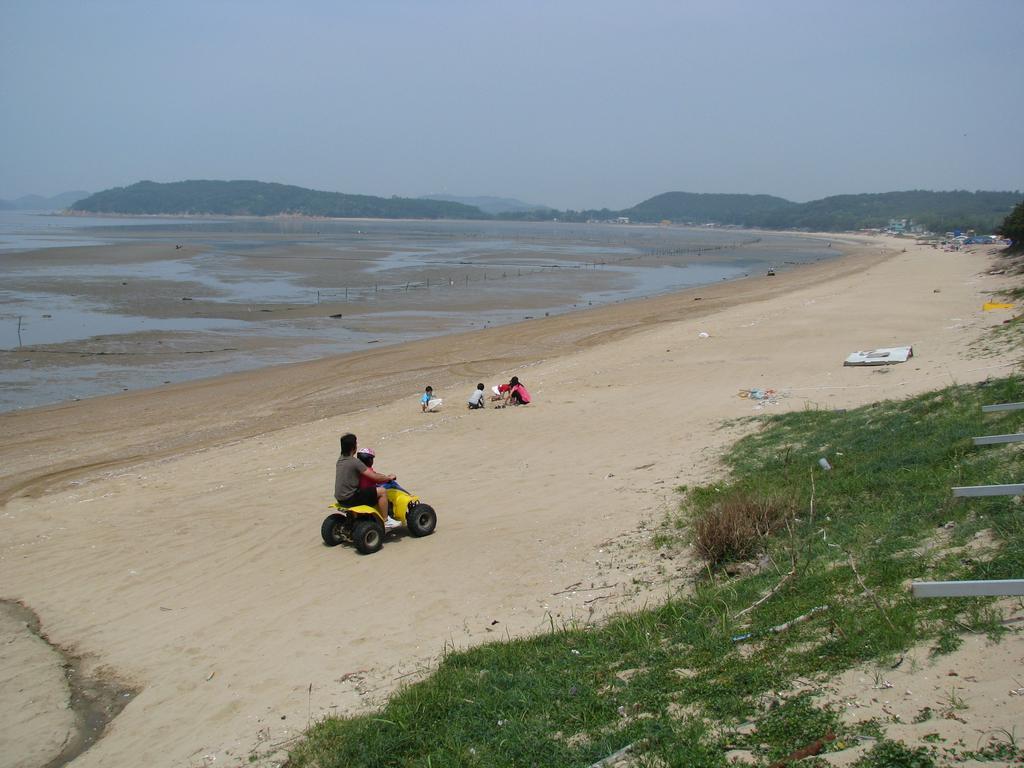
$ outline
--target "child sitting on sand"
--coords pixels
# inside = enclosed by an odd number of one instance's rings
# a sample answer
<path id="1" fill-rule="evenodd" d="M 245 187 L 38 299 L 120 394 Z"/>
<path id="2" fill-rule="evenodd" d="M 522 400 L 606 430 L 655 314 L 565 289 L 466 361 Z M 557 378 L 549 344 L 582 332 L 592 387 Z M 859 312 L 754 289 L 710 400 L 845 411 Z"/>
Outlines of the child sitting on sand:
<path id="1" fill-rule="evenodd" d="M 509 393 L 508 400 L 511 405 L 525 405 L 531 403 L 531 398 L 529 393 L 526 389 L 520 382 L 516 376 L 513 376 L 509 383 Z"/>
<path id="2" fill-rule="evenodd" d="M 468 400 L 468 409 L 481 409 L 485 407 L 484 396 L 485 385 L 482 383 L 478 383 L 477 387 L 470 396 Z"/>
<path id="3" fill-rule="evenodd" d="M 492 392 L 491 401 L 501 401 L 503 402 L 507 400 L 509 392 L 511 388 L 509 384 L 502 384 L 492 387 Z"/>
<path id="4" fill-rule="evenodd" d="M 433 397 L 433 390 L 431 386 L 427 386 L 421 399 L 421 411 L 424 412 L 437 410 L 442 405 L 442 399 Z"/>

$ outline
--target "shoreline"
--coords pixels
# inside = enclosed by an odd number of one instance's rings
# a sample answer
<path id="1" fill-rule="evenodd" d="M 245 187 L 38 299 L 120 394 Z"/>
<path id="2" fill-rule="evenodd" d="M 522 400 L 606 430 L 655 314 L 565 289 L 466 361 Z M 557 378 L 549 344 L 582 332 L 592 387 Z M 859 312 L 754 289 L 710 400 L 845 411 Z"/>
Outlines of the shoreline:
<path id="1" fill-rule="evenodd" d="M 784 272 L 793 264 L 832 259 L 841 249 L 826 249 L 824 239 L 792 235 L 703 233 L 697 230 L 615 232 L 611 227 L 571 227 L 560 236 L 548 225 L 536 230 L 519 226 L 469 232 L 453 227 L 401 229 L 396 223 L 364 235 L 348 224 L 345 232 L 274 233 L 248 231 L 246 224 L 229 225 L 230 232 L 209 235 L 170 223 L 111 245 L 49 248 L 1 257 L 9 276 L 0 335 L 0 410 L 18 410 L 364 350 L 368 344 L 389 344 L 483 328 L 667 293 L 765 271 L 774 263 Z"/>
<path id="2" fill-rule="evenodd" d="M 531 348 L 540 347 L 550 356 L 624 337 L 658 324 L 685 318 L 695 318 L 748 301 L 758 301 L 868 267 L 896 251 L 882 240 L 865 246 L 864 235 L 834 237 L 841 254 L 833 259 L 800 265 L 775 277 L 746 277 L 532 319 L 292 363 L 283 363 L 172 384 L 0 413 L 0 461 L 6 469 L 0 476 L 0 507 L 19 494 L 37 495 L 89 472 L 108 471 L 142 459 L 160 457 L 248 437 L 305 420 L 329 418 L 377 406 L 417 392 L 423 376 L 445 389 L 457 383 L 460 370 L 468 369 L 480 376 L 507 375 L 537 359 Z M 57 455 L 44 455 L 45 467 L 21 454 L 24 445 L 58 438 L 68 418 L 76 421 L 81 429 L 66 438 Z M 226 401 L 217 418 L 182 418 L 194 394 Z M 109 444 L 104 436 L 124 433 L 124 423 L 137 434 L 130 451 L 112 451 L 94 443 Z M 407 376 L 401 360 L 410 356 L 418 361 Z M 342 408 L 332 404 L 332 398 L 348 398 Z M 259 394 L 259 384 L 269 388 L 271 394 Z M 788 233 L 815 238 L 821 233 Z M 247 417 L 244 410 L 255 407 L 258 413 Z M 498 370 L 480 370 L 488 362 Z"/>

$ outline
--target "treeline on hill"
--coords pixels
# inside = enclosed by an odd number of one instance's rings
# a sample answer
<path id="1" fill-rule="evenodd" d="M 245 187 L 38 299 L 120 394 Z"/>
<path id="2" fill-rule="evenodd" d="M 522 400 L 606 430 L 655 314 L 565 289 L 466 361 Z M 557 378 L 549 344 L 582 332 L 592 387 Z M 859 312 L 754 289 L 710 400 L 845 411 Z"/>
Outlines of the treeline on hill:
<path id="1" fill-rule="evenodd" d="M 564 216 L 565 220 L 580 221 L 625 216 L 636 222 L 658 222 L 667 220 L 676 223 L 708 224 L 773 229 L 799 229 L 819 231 L 841 231 L 886 227 L 892 219 L 908 219 L 932 232 L 973 229 L 980 232 L 993 232 L 1022 198 L 1021 192 L 954 191 L 940 192 L 912 191 L 833 196 L 804 203 L 797 203 L 769 195 L 723 194 L 703 194 L 680 192 L 663 193 L 622 211 L 568 211 Z"/>
<path id="2" fill-rule="evenodd" d="M 318 191 L 290 185 L 243 180 L 233 181 L 192 180 L 168 183 L 145 181 L 96 193 L 71 205 L 71 211 L 141 215 L 178 214 L 194 214 L 268 216 L 285 214 L 340 218 L 403 218 L 480 219 L 486 217 L 478 208 L 446 201 L 395 197 L 389 198 Z"/>
<path id="3" fill-rule="evenodd" d="M 839 231 L 886 227 L 892 219 L 907 219 L 929 231 L 940 233 L 957 229 L 987 233 L 995 231 L 1022 199 L 1021 192 L 911 191 L 833 196 L 800 204 L 772 195 L 673 193 L 660 194 L 625 210 L 558 211 L 546 207 L 531 211 L 510 211 L 489 216 L 477 206 L 430 198 L 391 198 L 318 191 L 290 185 L 252 181 L 221 181 L 199 180 L 168 183 L 142 182 L 93 194 L 71 206 L 72 211 L 147 215 L 168 214 L 194 214 L 266 216 L 286 214 L 327 217 L 459 219 L 496 219 L 526 221 L 570 221 L 609 220 L 627 216 L 633 222 L 707 224 L 758 228 Z"/>

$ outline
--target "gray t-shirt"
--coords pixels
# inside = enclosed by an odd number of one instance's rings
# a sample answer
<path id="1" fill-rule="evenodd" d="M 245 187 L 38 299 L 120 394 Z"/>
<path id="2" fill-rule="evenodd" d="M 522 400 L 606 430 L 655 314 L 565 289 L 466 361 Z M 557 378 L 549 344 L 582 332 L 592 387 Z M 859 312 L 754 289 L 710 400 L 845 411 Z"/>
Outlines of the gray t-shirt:
<path id="1" fill-rule="evenodd" d="M 336 475 L 334 496 L 339 501 L 347 499 L 358 490 L 360 477 L 367 469 L 366 465 L 355 456 L 341 456 L 336 463 Z"/>

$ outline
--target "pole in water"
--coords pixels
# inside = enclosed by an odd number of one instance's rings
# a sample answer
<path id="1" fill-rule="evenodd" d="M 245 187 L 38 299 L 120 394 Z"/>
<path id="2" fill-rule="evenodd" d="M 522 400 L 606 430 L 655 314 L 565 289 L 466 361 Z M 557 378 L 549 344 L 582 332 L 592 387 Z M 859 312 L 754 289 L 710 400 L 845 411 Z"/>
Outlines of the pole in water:
<path id="1" fill-rule="evenodd" d="M 19 349 L 22 345 L 22 338 L 21 334 L 22 320 L 22 316 L 18 316 L 18 325 L 17 329 L 18 339 L 18 343 Z"/>

